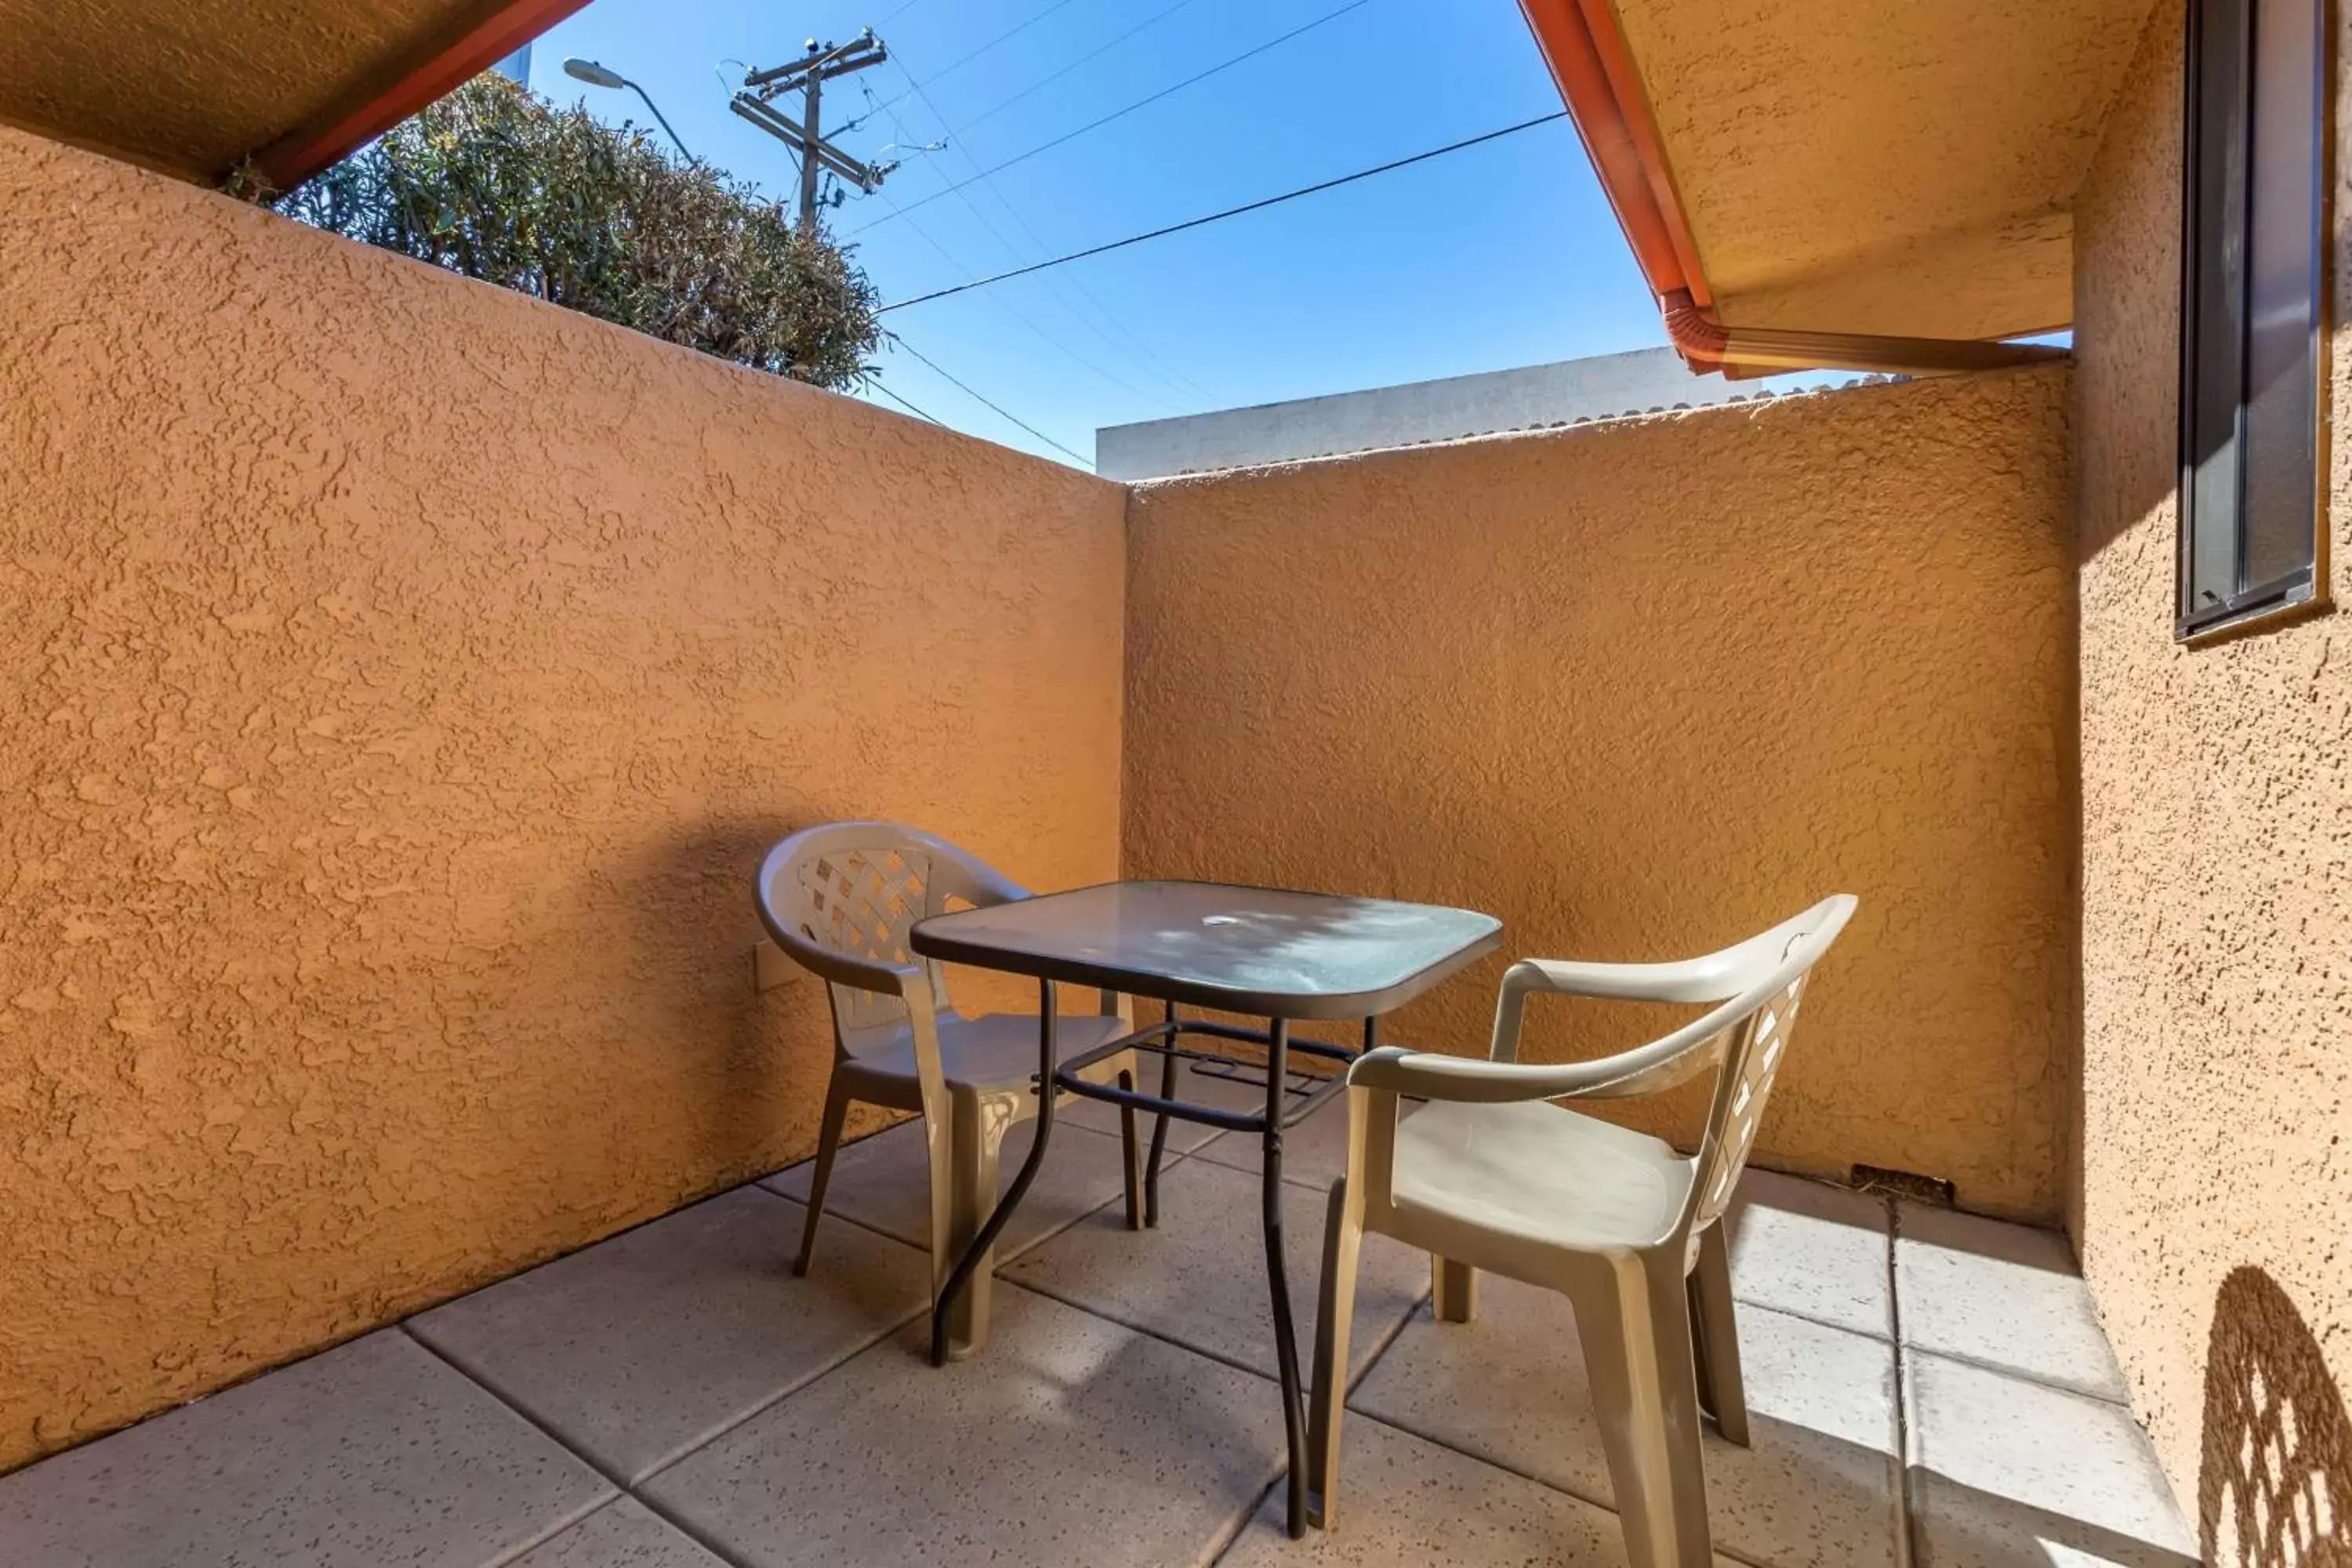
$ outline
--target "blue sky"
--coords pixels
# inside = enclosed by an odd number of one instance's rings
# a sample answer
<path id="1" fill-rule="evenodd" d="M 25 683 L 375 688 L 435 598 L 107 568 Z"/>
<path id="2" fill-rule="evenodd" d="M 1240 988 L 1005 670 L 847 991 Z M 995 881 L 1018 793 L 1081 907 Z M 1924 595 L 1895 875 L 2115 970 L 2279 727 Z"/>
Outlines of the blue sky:
<path id="1" fill-rule="evenodd" d="M 1320 195 L 884 317 L 887 327 L 977 392 L 1084 457 L 1097 426 L 1651 346 L 1665 341 L 1651 301 L 1569 122 L 1563 121 Z M 843 42 L 873 23 L 895 58 L 882 67 L 827 85 L 826 124 L 865 117 L 842 141 L 860 156 L 904 156 L 886 195 L 903 206 L 1340 7 L 1343 0 L 597 0 L 533 45 L 531 86 L 614 121 L 647 119 L 634 94 L 586 88 L 562 74 L 565 56 L 592 58 L 643 84 L 693 152 L 779 195 L 797 189 L 790 153 L 725 107 L 745 61 L 767 67 L 798 57 L 807 37 Z M 1272 195 L 1557 110 L 1560 100 L 1511 0 L 1421 6 L 1405 0 L 1362 0 L 1350 10 L 1217 76 L 899 217 L 882 196 L 853 197 L 828 219 L 888 301 Z M 887 342 L 877 360 L 885 384 L 945 424 L 1049 457 L 1066 458 Z M 1043 86 L 1041 80 L 1154 16 L 1125 41 Z M 883 152 L 945 139 L 945 150 Z"/>

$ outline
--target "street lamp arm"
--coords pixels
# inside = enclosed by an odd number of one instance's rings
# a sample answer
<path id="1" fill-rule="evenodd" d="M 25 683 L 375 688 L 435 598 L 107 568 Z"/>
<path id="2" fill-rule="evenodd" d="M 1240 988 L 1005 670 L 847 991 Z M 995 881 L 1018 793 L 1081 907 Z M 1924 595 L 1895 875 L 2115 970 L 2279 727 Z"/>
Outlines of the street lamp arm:
<path id="1" fill-rule="evenodd" d="M 588 85 L 608 89 L 626 88 L 635 92 L 680 153 L 690 163 L 698 162 L 688 149 L 649 95 L 642 86 L 597 62 L 574 57 L 565 59 L 562 68 L 567 75 Z"/>
<path id="2" fill-rule="evenodd" d="M 625 80 L 625 84 L 635 90 L 688 162 L 694 163 L 699 162 L 685 146 L 682 141 L 644 89 L 633 80 Z"/>

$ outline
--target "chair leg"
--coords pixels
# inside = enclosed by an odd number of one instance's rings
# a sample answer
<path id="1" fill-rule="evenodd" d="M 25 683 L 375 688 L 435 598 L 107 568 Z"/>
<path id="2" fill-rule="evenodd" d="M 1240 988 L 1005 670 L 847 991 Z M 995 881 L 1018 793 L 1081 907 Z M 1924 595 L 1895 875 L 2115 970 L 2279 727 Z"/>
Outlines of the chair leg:
<path id="1" fill-rule="evenodd" d="M 986 1224 L 998 1200 L 999 1145 L 1003 1131 L 975 1100 L 958 1094 L 954 1100 L 948 1154 L 949 1216 L 944 1248 L 935 1255 L 947 1260 L 935 1266 L 936 1281 L 940 1281 Z M 949 1358 L 960 1361 L 978 1352 L 986 1343 L 990 1322 L 994 1262 L 992 1255 L 981 1258 L 948 1319 Z"/>
<path id="2" fill-rule="evenodd" d="M 1308 1446 L 1310 1478 L 1308 1517 L 1318 1528 L 1332 1529 L 1335 1514 L 1341 1431 L 1348 1382 L 1353 1309 L 1357 1293 L 1362 1230 L 1360 1208 L 1349 1208 L 1347 1178 L 1335 1179 L 1328 1196 L 1310 1399 Z"/>
<path id="3" fill-rule="evenodd" d="M 1145 1227 L 1144 1184 L 1134 1108 L 1124 1104 L 1119 1109 L 1128 1228 L 1139 1231 Z M 1133 1091 L 1136 1075 L 1130 1067 L 1119 1069 L 1117 1080 L 1120 1089 Z"/>
<path id="4" fill-rule="evenodd" d="M 1461 1323 L 1470 1322 L 1475 1313 L 1476 1292 L 1476 1270 L 1470 1266 L 1432 1254 L 1432 1312 L 1436 1321 Z"/>
<path id="5" fill-rule="evenodd" d="M 1700 1420 L 1687 1295 L 1677 1253 L 1613 1261 L 1571 1278 L 1569 1288 L 1626 1543 L 1629 1568 L 1710 1568 L 1711 1552 L 1700 1442 Z"/>
<path id="6" fill-rule="evenodd" d="M 796 1277 L 804 1277 L 810 1268 L 816 1234 L 850 1098 L 842 1077 L 837 1072 L 829 1079 L 801 1246 L 791 1272 Z"/>
<path id="7" fill-rule="evenodd" d="M 1706 1413 L 1714 1417 L 1720 1436 L 1739 1447 L 1751 1446 L 1724 1226 L 1720 1221 L 1702 1232 L 1696 1262 L 1688 1284 L 1701 1403 Z"/>

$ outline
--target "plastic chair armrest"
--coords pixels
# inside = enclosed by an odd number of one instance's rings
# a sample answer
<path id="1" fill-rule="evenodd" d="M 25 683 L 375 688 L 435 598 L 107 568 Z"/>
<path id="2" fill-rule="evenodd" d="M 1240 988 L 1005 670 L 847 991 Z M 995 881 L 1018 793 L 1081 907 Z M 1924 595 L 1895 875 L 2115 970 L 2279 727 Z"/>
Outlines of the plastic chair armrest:
<path id="1" fill-rule="evenodd" d="M 1604 1094 L 1611 1084 L 1640 1069 L 1617 1057 L 1591 1062 L 1535 1067 L 1384 1046 L 1359 1058 L 1348 1074 L 1349 1084 L 1388 1090 L 1423 1100 L 1475 1103 L 1502 1103 Z"/>
<path id="2" fill-rule="evenodd" d="M 1608 963 L 1530 959 L 1515 963 L 1504 979 L 1505 989 L 1577 995 L 1606 999 L 1683 1003 L 1719 1002 L 1737 990 L 1717 954 L 1706 958 L 1667 963 Z"/>

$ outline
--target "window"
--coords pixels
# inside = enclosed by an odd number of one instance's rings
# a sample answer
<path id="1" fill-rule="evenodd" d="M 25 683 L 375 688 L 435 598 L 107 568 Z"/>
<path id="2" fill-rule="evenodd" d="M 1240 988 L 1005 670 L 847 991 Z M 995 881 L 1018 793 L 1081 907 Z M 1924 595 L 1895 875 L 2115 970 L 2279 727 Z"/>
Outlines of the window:
<path id="1" fill-rule="evenodd" d="M 2189 0 L 2188 30 L 2178 635 L 2185 639 L 2325 600 L 2324 454 L 2327 43 L 2325 0 Z"/>

